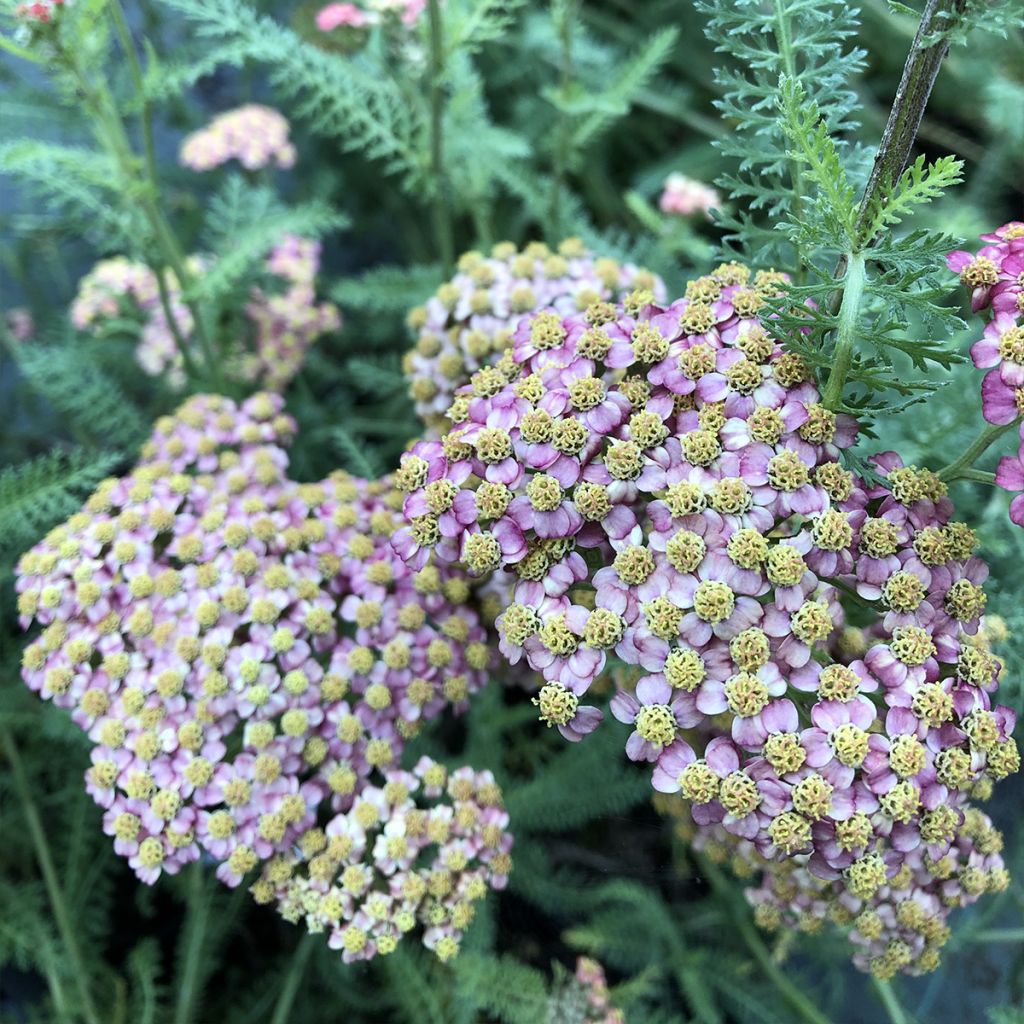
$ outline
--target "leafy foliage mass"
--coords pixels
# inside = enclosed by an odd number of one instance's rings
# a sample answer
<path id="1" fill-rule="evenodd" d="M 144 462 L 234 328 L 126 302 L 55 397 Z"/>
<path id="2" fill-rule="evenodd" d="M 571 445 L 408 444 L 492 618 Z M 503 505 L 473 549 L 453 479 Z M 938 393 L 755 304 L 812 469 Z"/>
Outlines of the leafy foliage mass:
<path id="1" fill-rule="evenodd" d="M 834 0 L 551 0 L 446 0 L 434 38 L 426 16 L 397 43 L 380 32 L 340 39 L 316 31 L 315 5 L 246 0 L 153 0 L 121 8 L 107 0 L 76 0 L 77 46 L 43 66 L 30 60 L 34 40 L 9 8 L 1 20 L 0 87 L 5 91 L 0 301 L 32 309 L 37 336 L 21 342 L 0 322 L 0 742 L 0 1019 L 64 1024 L 397 1021 L 437 1024 L 566 1024 L 586 1019 L 566 969 L 580 952 L 602 960 L 629 1021 L 763 1022 L 972 1021 L 1020 1024 L 1024 990 L 1024 832 L 1019 825 L 1020 782 L 990 808 L 1004 832 L 1015 888 L 965 916 L 943 972 L 881 990 L 850 970 L 838 940 L 761 937 L 734 881 L 693 854 L 650 804 L 648 776 L 616 755 L 624 736 L 609 728 L 572 747 L 539 726 L 526 698 L 494 680 L 460 721 L 421 737 L 417 752 L 494 771 L 505 791 L 516 842 L 509 892 L 485 905 L 451 966 L 404 947 L 370 965 L 343 967 L 337 954 L 193 869 L 142 891 L 113 852 L 81 784 L 88 745 L 61 713 L 36 701 L 19 682 L 20 637 L 11 584 L 16 556 L 77 508 L 100 480 L 129 466 L 151 423 L 177 400 L 135 366 L 138 323 L 114 317 L 98 338 L 70 330 L 67 314 L 78 281 L 98 257 L 115 253 L 162 266 L 195 251 L 213 258 L 184 290 L 211 342 L 190 386 L 208 390 L 262 260 L 283 232 L 326 241 L 327 291 L 343 310 L 345 329 L 316 346 L 286 397 L 301 427 L 291 469 L 298 479 L 319 479 L 336 466 L 373 478 L 389 470 L 417 431 L 402 370 L 406 315 L 450 275 L 452 256 L 470 247 L 579 235 L 594 251 L 647 265 L 676 287 L 731 254 L 791 274 L 769 327 L 814 367 L 834 408 L 853 412 L 909 462 L 942 466 L 978 427 L 976 412 L 958 397 L 970 374 L 962 364 L 969 339 L 942 260 L 956 240 L 1020 213 L 1024 132 L 1020 4 L 967 3 L 939 19 L 934 40 L 953 43 L 909 163 L 866 196 L 871 161 L 922 6 L 867 0 L 862 11 Z M 296 171 L 188 173 L 174 159 L 181 137 L 222 110 L 250 101 L 273 103 L 290 118 L 300 154 Z M 1003 495 L 966 480 L 954 494 L 997 570 L 993 606 L 1014 633 L 1024 629 L 1023 535 L 1007 523 Z M 715 225 L 661 215 L 656 204 L 664 177 L 672 170 L 717 183 L 723 198 Z M 1024 655 L 1008 644 L 1006 698 L 1024 711 Z"/>

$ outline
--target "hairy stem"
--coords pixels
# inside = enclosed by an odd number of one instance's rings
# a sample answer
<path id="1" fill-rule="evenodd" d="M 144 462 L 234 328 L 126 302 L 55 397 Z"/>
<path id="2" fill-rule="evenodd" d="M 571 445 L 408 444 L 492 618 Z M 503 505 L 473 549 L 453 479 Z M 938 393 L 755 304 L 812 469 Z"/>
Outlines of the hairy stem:
<path id="1" fill-rule="evenodd" d="M 768 980 L 772 983 L 800 1020 L 810 1024 L 830 1024 L 829 1020 L 817 1010 L 808 998 L 786 975 L 774 961 L 747 914 L 739 910 L 735 904 L 733 889 L 717 865 L 702 855 L 697 854 L 698 864 L 727 909 L 737 930 Z"/>
<path id="2" fill-rule="evenodd" d="M 201 991 L 201 966 L 210 906 L 209 892 L 205 882 L 205 872 L 201 862 L 196 862 L 190 870 L 187 910 L 184 931 L 185 952 L 174 1016 L 174 1024 L 192 1024 L 195 1004 Z"/>
<path id="3" fill-rule="evenodd" d="M 12 736 L 6 729 L 0 728 L 0 740 L 10 766 L 15 790 L 21 805 L 57 927 L 68 958 L 68 965 L 78 991 L 83 1016 L 89 1024 L 100 1024 L 90 989 L 82 955 L 57 873 L 44 829 L 29 786 L 19 752 Z"/>
<path id="4" fill-rule="evenodd" d="M 846 271 L 841 305 L 839 309 L 832 368 L 825 387 L 822 403 L 826 408 L 834 410 L 841 404 L 844 384 L 851 368 L 861 302 L 866 278 L 865 257 L 861 254 L 850 254 Z"/>
<path id="5" fill-rule="evenodd" d="M 276 1002 L 270 1024 L 288 1024 L 293 1003 L 304 974 L 309 957 L 319 936 L 307 933 L 299 942 L 291 959 L 288 970 Z"/>
<path id="6" fill-rule="evenodd" d="M 941 469 L 938 474 L 941 479 L 947 483 L 959 479 L 977 479 L 977 477 L 968 474 L 976 461 L 996 440 L 1019 424 L 1020 418 L 1007 425 L 989 425 L 984 428 L 977 437 L 961 456 Z"/>
<path id="7" fill-rule="evenodd" d="M 444 54 L 443 26 L 440 8 L 440 0 L 428 0 L 430 55 L 430 102 L 431 110 L 430 133 L 430 152 L 431 168 L 434 179 L 434 214 L 436 239 L 445 277 L 450 277 L 454 270 L 454 244 L 448 185 L 445 174 L 443 137 L 444 127 L 444 99 L 443 88 Z"/>

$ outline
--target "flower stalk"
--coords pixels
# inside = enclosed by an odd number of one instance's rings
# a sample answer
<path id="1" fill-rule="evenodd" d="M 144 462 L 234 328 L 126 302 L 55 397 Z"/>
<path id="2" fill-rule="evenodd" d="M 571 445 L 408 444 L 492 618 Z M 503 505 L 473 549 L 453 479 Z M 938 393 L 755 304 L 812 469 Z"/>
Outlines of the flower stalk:
<path id="1" fill-rule="evenodd" d="M 1019 419 L 1004 425 L 987 425 L 961 456 L 941 469 L 938 474 L 941 479 L 948 483 L 960 479 L 971 479 L 993 484 L 996 478 L 991 474 L 983 474 L 983 479 L 979 478 L 971 467 L 993 443 L 1020 423 Z"/>
<path id="2" fill-rule="evenodd" d="M 17 746 L 12 735 L 5 729 L 0 728 L 0 742 L 10 767 L 15 791 L 20 802 L 58 930 L 68 958 L 70 970 L 77 988 L 83 1016 L 88 1024 L 99 1024 L 99 1019 L 90 988 L 84 962 L 44 829 L 28 782 Z"/>

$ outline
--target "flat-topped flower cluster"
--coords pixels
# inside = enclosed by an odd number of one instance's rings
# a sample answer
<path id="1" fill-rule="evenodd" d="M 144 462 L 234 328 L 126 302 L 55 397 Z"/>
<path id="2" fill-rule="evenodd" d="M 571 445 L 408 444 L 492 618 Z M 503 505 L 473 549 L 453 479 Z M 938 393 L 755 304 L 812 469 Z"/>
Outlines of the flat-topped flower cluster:
<path id="1" fill-rule="evenodd" d="M 104 829 L 144 882 L 201 857 L 215 861 L 220 879 L 233 886 L 260 864 L 289 862 L 296 848 L 312 850 L 316 831 L 353 813 L 364 829 L 390 820 L 364 821 L 363 804 L 387 811 L 377 795 L 404 780 L 405 794 L 391 801 L 398 821 L 415 786 L 397 771 L 405 740 L 448 705 L 458 708 L 485 683 L 490 650 L 465 577 L 453 569 L 410 570 L 393 553 L 389 540 L 398 525 L 401 499 L 386 480 L 370 483 L 339 472 L 314 485 L 289 480 L 287 446 L 296 428 L 277 396 L 261 392 L 239 406 L 219 396 L 197 396 L 160 422 L 130 475 L 103 482 L 83 509 L 22 557 L 16 570 L 21 624 L 42 629 L 24 652 L 24 679 L 33 690 L 68 711 L 94 743 L 86 788 L 105 810 Z M 488 813 L 462 813 L 449 836 L 439 827 L 428 833 L 451 877 L 452 889 L 421 905 L 430 938 L 450 953 L 466 909 L 452 919 L 438 914 L 486 885 L 501 885 L 508 870 L 506 820 L 494 781 L 469 773 L 474 785 L 450 789 L 457 809 L 476 800 Z M 369 940 L 351 954 L 371 955 L 378 947 Z M 430 796 L 439 770 L 423 775 Z M 394 914 L 411 910 L 399 901 L 388 905 Z"/>
<path id="2" fill-rule="evenodd" d="M 861 481 L 841 465 L 838 455 L 856 439 L 856 422 L 825 407 L 802 358 L 781 349 L 759 321 L 784 278 L 728 263 L 688 286 L 684 299 L 662 306 L 648 290 L 633 291 L 619 304 L 597 301 L 578 314 L 544 309 L 521 321 L 513 337 L 514 372 L 478 373 L 443 438 L 421 442 L 405 456 L 394 481 L 405 493 L 406 526 L 394 536 L 395 549 L 412 565 L 462 566 L 477 577 L 501 570 L 514 574 L 513 600 L 498 620 L 502 652 L 511 663 L 524 660 L 545 679 L 536 700 L 542 720 L 575 741 L 596 727 L 603 714 L 580 702 L 612 654 L 641 673 L 639 683 L 612 699 L 612 714 L 633 727 L 625 748 L 632 759 L 652 763 L 655 789 L 683 794 L 701 827 L 720 827 L 751 842 L 770 861 L 803 856 L 812 872 L 867 901 L 920 849 L 937 859 L 958 839 L 970 790 L 1019 768 L 1012 710 L 993 704 L 1000 663 L 974 640 L 986 602 L 982 586 L 988 574 L 968 526 L 954 521 L 945 486 L 934 473 L 905 466 L 892 452 L 873 458 L 874 479 Z"/>
<path id="3" fill-rule="evenodd" d="M 341 328 L 341 316 L 332 302 L 317 303 L 315 284 L 320 262 L 320 242 L 285 234 L 273 248 L 265 261 L 263 286 L 254 286 L 244 310 L 247 338 L 238 340 L 225 355 L 223 369 L 228 378 L 276 390 L 284 388 L 300 369 L 311 346 L 318 338 Z M 193 316 L 182 295 L 180 284 L 171 272 L 166 272 L 166 306 L 156 276 L 148 266 L 119 257 L 100 261 L 82 280 L 71 310 L 71 321 L 77 329 L 96 333 L 121 316 L 142 321 L 136 358 L 147 375 L 161 378 L 174 390 L 182 390 L 186 381 L 184 358 L 175 335 L 175 328 L 190 352 L 195 352 Z M 209 266 L 204 257 L 192 256 L 188 268 L 195 275 Z"/>
<path id="4" fill-rule="evenodd" d="M 566 315 L 580 312 L 595 302 L 618 298 L 639 287 L 651 289 L 659 299 L 664 297 L 664 285 L 656 275 L 635 266 L 596 256 L 577 239 L 566 239 L 554 251 L 542 243 L 531 243 L 520 251 L 511 242 L 495 245 L 489 256 L 471 250 L 460 258 L 456 275 L 442 286 L 425 304 L 411 311 L 407 321 L 416 335 L 415 346 L 405 355 L 405 369 L 417 413 L 427 426 L 427 436 L 436 437 L 448 427 L 446 416 L 454 401 L 459 409 L 472 397 L 471 386 L 480 374 L 490 382 L 512 379 L 518 370 L 511 356 L 512 335 L 520 320 L 539 309 L 552 308 Z"/>
<path id="5" fill-rule="evenodd" d="M 289 138 L 289 123 L 281 113 L 269 107 L 256 104 L 248 104 L 216 116 L 208 125 L 186 137 L 181 146 L 179 158 L 183 165 L 199 172 L 209 171 L 235 159 L 248 171 L 259 170 L 269 166 L 288 169 L 295 165 L 296 151 Z"/>

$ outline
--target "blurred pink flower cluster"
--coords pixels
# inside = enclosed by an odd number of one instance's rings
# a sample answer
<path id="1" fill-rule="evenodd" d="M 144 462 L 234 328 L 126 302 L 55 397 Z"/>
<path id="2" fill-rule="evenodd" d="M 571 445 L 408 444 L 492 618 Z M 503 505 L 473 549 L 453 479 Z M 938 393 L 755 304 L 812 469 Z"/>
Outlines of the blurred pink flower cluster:
<path id="1" fill-rule="evenodd" d="M 334 304 L 316 302 L 315 282 L 320 262 L 320 242 L 286 234 L 272 249 L 263 268 L 269 279 L 264 287 L 254 287 L 244 311 L 250 336 L 227 351 L 223 367 L 229 378 L 277 390 L 284 388 L 300 369 L 311 345 L 321 336 L 340 329 L 342 319 Z M 162 376 L 173 390 L 185 386 L 185 365 L 160 295 L 156 274 L 147 266 L 119 257 L 99 262 L 81 282 L 71 309 L 71 320 L 76 329 L 97 332 L 108 322 L 120 316 L 141 317 L 141 332 L 136 354 L 140 366 L 149 376 Z M 167 273 L 168 308 L 179 333 L 190 346 L 195 323 L 176 279 Z M 208 263 L 201 256 L 190 259 L 190 269 L 200 273 Z"/>
<path id="2" fill-rule="evenodd" d="M 721 198 L 715 189 L 699 181 L 687 177 L 680 173 L 671 173 L 666 180 L 659 201 L 660 210 L 667 214 L 687 217 L 699 213 L 709 218 L 711 210 L 719 208 L 721 204 Z"/>
<path id="3" fill-rule="evenodd" d="M 296 150 L 289 140 L 289 124 L 282 114 L 271 108 L 256 104 L 248 104 L 216 116 L 206 127 L 187 136 L 180 149 L 180 163 L 196 171 L 208 171 L 235 159 L 247 170 L 258 170 L 271 165 L 284 169 L 291 168 L 295 164 Z"/>
<path id="4" fill-rule="evenodd" d="M 416 25 L 426 7 L 426 0 L 366 0 L 364 5 L 348 2 L 339 2 L 331 3 L 320 9 L 315 18 L 316 27 L 324 32 L 331 32 L 340 27 L 360 28 L 378 23 L 382 17 L 397 15 L 405 27 L 412 27 Z"/>

